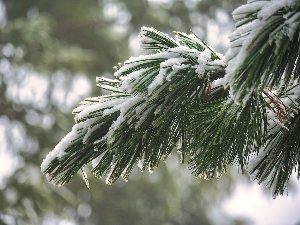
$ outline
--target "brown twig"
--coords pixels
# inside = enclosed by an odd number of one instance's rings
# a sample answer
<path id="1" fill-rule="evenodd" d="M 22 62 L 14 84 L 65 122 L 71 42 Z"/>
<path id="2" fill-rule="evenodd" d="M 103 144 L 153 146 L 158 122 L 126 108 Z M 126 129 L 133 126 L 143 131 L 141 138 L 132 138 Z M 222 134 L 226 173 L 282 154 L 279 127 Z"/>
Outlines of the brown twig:
<path id="1" fill-rule="evenodd" d="M 212 84 L 212 81 L 210 81 L 208 87 L 207 86 L 206 98 L 206 102 L 208 102 L 210 97 Z"/>
<path id="2" fill-rule="evenodd" d="M 144 142 L 143 139 L 144 141 L 143 133 L 140 127 L 139 129 L 141 136 L 141 142 L 142 146 L 144 146 Z"/>
<path id="3" fill-rule="evenodd" d="M 83 176 L 84 179 L 87 187 L 90 189 L 89 183 L 87 178 L 82 168 L 81 169 Z"/>
<path id="4" fill-rule="evenodd" d="M 275 97 L 272 96 L 264 90 L 263 92 L 268 99 L 274 104 L 275 108 L 275 110 L 264 98 L 263 100 L 269 109 L 271 110 L 277 115 L 280 122 L 283 123 L 283 120 L 287 121 L 290 126 L 291 126 L 291 122 L 290 119 L 292 116 L 286 111 L 289 109 L 297 113 L 298 113 L 298 111 L 284 104 L 284 102 L 274 93 L 273 93 Z M 270 118 L 277 124 L 281 127 L 288 130 L 287 128 L 281 125 L 276 121 L 268 115 L 269 119 Z M 287 96 L 298 109 L 300 109 L 299 108 L 293 100 L 288 96 Z M 270 89 L 269 91 L 271 92 Z"/>

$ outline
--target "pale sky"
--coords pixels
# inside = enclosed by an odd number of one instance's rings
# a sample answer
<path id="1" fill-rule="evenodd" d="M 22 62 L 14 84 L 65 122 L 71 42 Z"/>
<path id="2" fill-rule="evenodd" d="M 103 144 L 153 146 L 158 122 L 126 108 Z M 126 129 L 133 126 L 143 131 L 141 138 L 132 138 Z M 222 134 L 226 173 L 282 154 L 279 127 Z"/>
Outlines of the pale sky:
<path id="1" fill-rule="evenodd" d="M 294 189 L 289 191 L 287 197 L 286 193 L 282 196 L 277 196 L 275 200 L 272 197 L 271 192 L 266 193 L 264 185 L 258 185 L 254 180 L 250 185 L 243 182 L 239 182 L 234 193 L 230 199 L 226 200 L 222 203 L 222 207 L 224 211 L 233 216 L 238 217 L 247 217 L 252 220 L 254 225 L 294 225 L 298 222 L 300 222 L 300 183 L 297 179 L 295 173 L 291 177 L 290 181 L 293 185 Z"/>

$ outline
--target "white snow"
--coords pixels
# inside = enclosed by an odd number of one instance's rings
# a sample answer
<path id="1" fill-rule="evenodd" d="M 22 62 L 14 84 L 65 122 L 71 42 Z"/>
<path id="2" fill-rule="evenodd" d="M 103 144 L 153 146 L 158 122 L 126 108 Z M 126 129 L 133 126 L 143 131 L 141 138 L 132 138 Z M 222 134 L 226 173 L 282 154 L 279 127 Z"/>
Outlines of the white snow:
<path id="1" fill-rule="evenodd" d="M 78 129 L 83 128 L 84 124 L 85 123 L 81 123 L 79 124 L 75 124 L 72 129 L 72 131 L 67 134 L 56 146 L 46 157 L 43 161 L 41 165 L 41 170 L 42 172 L 46 170 L 48 166 L 54 158 L 58 157 L 58 158 L 62 157 L 65 153 L 64 150 L 71 145 L 71 141 L 77 138 L 78 136 Z"/>
<path id="2" fill-rule="evenodd" d="M 116 83 L 116 84 L 120 82 L 118 79 L 111 79 L 104 77 L 96 77 L 96 82 L 99 83 L 100 81 L 100 83 L 104 82 L 111 83 Z"/>
<path id="3" fill-rule="evenodd" d="M 164 81 L 166 78 L 168 67 L 172 67 L 173 70 L 176 69 L 176 66 L 180 66 L 186 59 L 182 58 L 170 58 L 160 64 L 160 70 L 158 74 L 154 79 L 152 83 L 148 86 L 148 92 L 151 93 L 152 93 L 154 89 L 158 86 L 162 85 Z M 168 80 L 170 80 L 172 75 L 172 73 L 168 75 Z"/>
<path id="4" fill-rule="evenodd" d="M 102 158 L 105 153 L 102 153 L 101 155 L 96 158 L 92 160 L 92 168 L 94 168 L 98 165 Z"/>
<path id="5" fill-rule="evenodd" d="M 121 93 L 123 92 L 119 89 L 121 88 L 114 87 L 109 85 L 97 84 L 97 86 L 103 89 L 113 92 Z"/>
<path id="6" fill-rule="evenodd" d="M 192 49 L 186 46 L 182 46 L 184 45 L 173 48 L 168 50 L 175 53 L 178 53 L 176 54 L 177 56 L 179 52 L 180 53 L 187 53 L 191 55 L 192 56 L 197 57 L 197 56 L 199 53 L 199 51 L 195 49 Z"/>
<path id="7" fill-rule="evenodd" d="M 113 107 L 114 106 L 118 105 L 124 102 L 124 98 L 127 98 L 125 97 L 121 97 L 117 98 L 108 100 L 104 98 L 100 100 L 98 104 L 88 105 L 84 108 L 82 108 L 82 111 L 75 115 L 75 120 L 76 122 L 88 116 L 89 114 L 98 110 L 102 110 Z"/>
<path id="8" fill-rule="evenodd" d="M 183 70 L 183 69 L 191 66 L 187 64 L 183 64 L 177 65 L 176 64 L 172 66 L 172 71 L 168 73 L 167 77 L 166 75 L 166 79 L 167 81 L 171 81 L 171 80 L 173 76 L 174 75 L 176 74 L 178 70 Z"/>
<path id="9" fill-rule="evenodd" d="M 205 67 L 207 63 L 211 58 L 211 53 L 209 49 L 207 49 L 205 50 L 198 55 L 198 65 L 196 70 L 196 74 L 197 73 L 200 75 L 204 74 L 205 70 Z"/>
<path id="10" fill-rule="evenodd" d="M 300 22 L 299 24 L 300 16 L 300 12 L 295 13 L 291 18 L 290 18 L 285 21 L 285 23 L 288 27 L 288 30 L 286 34 L 290 39 L 290 40 L 294 40 L 293 39 L 297 30 L 298 29 L 299 31 Z"/>
<path id="11" fill-rule="evenodd" d="M 142 49 L 146 49 L 149 47 L 154 45 L 154 44 L 160 47 L 167 49 L 169 47 L 166 45 L 161 44 L 161 42 L 154 39 L 148 36 L 148 33 L 152 33 L 152 35 L 157 36 L 155 37 L 159 36 L 159 40 L 164 39 L 174 43 L 175 44 L 179 45 L 180 44 L 173 39 L 168 36 L 168 34 L 166 34 L 156 30 L 156 29 L 148 27 L 142 27 L 141 30 L 139 37 L 140 37 L 139 41 Z"/>
<path id="12" fill-rule="evenodd" d="M 240 39 L 238 43 L 242 45 L 236 50 L 231 50 L 236 47 L 234 42 L 231 42 L 231 46 L 230 50 L 226 53 L 225 59 L 228 65 L 226 69 L 226 73 L 225 77 L 227 86 L 235 87 L 234 86 L 235 81 L 233 78 L 236 72 L 235 72 L 242 64 L 248 55 L 249 50 L 253 38 L 257 32 L 258 31 L 263 28 L 266 22 L 264 21 L 254 20 L 252 22 L 242 26 L 237 29 L 231 36 L 231 40 L 234 40 L 238 38 Z M 231 98 L 235 100 L 239 97 L 239 93 L 234 93 L 233 95 L 233 88 L 230 88 L 230 94 Z M 246 91 L 250 94 L 247 97 L 246 95 L 242 104 L 246 103 L 253 90 L 248 90 Z M 236 103 L 239 104 L 238 100 Z M 232 57 L 236 54 L 234 58 Z"/>
<path id="13" fill-rule="evenodd" d="M 147 71 L 147 69 L 140 69 L 142 70 L 135 71 L 129 74 L 123 79 L 122 84 L 120 88 L 123 92 L 132 93 L 133 87 L 141 74 Z"/>
<path id="14" fill-rule="evenodd" d="M 147 59 L 147 61 L 161 59 L 166 59 L 174 57 L 176 57 L 176 55 L 169 52 L 163 51 L 165 52 L 162 52 L 154 54 L 143 55 L 136 57 L 131 57 L 127 60 L 125 61 L 123 66 L 118 70 L 114 73 L 115 78 L 116 77 L 120 77 L 124 72 L 128 71 L 128 70 L 138 66 L 144 64 Z"/>
<path id="15" fill-rule="evenodd" d="M 137 163 L 137 165 L 142 171 L 143 167 L 144 159 L 144 155 L 143 154 L 141 161 L 140 159 Z"/>
<path id="16" fill-rule="evenodd" d="M 189 34 L 189 35 L 186 34 L 181 32 L 177 32 L 177 34 L 181 34 L 182 34 L 187 37 L 191 39 L 192 40 L 205 48 L 206 48 L 202 41 L 193 34 Z M 176 40 L 179 42 L 181 42 L 181 40 L 178 35 L 176 35 L 175 37 L 175 41 Z"/>
<path id="17" fill-rule="evenodd" d="M 117 107 L 120 107 L 120 111 L 121 113 L 117 120 L 113 122 L 113 123 L 110 127 L 108 132 L 105 136 L 106 139 L 107 137 L 108 144 L 110 144 L 114 141 L 112 138 L 112 136 L 114 132 L 118 127 L 121 123 L 125 121 L 125 117 L 124 116 L 128 111 L 131 108 L 138 103 L 142 101 L 144 101 L 144 99 L 140 97 L 136 96 L 135 96 L 124 102 L 119 106 Z"/>
<path id="18" fill-rule="evenodd" d="M 158 75 L 154 78 L 153 82 L 148 86 L 148 92 L 151 94 L 156 87 L 162 85 L 165 78 L 165 71 L 161 70 L 160 70 Z"/>
<path id="19" fill-rule="evenodd" d="M 262 20 L 266 20 L 269 18 L 278 11 L 283 8 L 292 8 L 297 4 L 299 4 L 299 0 L 272 0 L 274 1 L 269 1 L 258 13 L 258 19 Z"/>
<path id="20" fill-rule="evenodd" d="M 268 3 L 270 2 L 268 1 L 254 1 L 256 2 L 252 2 L 241 6 L 237 8 L 232 12 L 233 16 L 240 14 L 247 14 L 252 12 L 256 12 L 258 11 L 264 6 Z"/>
<path id="21" fill-rule="evenodd" d="M 225 86 L 226 84 L 226 80 L 224 76 L 223 78 L 219 78 L 219 79 L 213 81 L 212 84 L 211 88 L 213 89 L 214 88 L 220 86 Z"/>
<path id="22" fill-rule="evenodd" d="M 111 163 L 111 167 L 107 175 L 106 176 L 106 184 L 110 184 L 109 185 L 111 184 L 110 179 L 111 176 L 115 168 L 116 164 L 117 163 L 113 162 Z"/>
<path id="23" fill-rule="evenodd" d="M 91 119 L 91 121 L 88 121 L 90 122 L 85 124 L 85 129 L 86 127 L 87 131 L 82 141 L 85 144 L 89 143 L 87 141 L 90 136 L 92 133 L 94 131 L 103 125 L 103 123 L 100 123 L 92 126 L 92 125 L 89 124 L 93 124 L 91 123 L 95 122 L 99 119 L 97 118 L 93 118 L 95 119 Z"/>

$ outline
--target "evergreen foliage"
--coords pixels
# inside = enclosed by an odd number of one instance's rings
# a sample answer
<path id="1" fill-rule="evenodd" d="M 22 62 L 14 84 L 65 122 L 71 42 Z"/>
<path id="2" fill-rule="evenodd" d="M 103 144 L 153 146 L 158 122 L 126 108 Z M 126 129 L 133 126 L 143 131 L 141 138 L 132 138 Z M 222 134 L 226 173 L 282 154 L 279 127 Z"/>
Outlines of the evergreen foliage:
<path id="1" fill-rule="evenodd" d="M 71 131 L 55 148 L 42 163 L 42 170 L 50 181 L 57 185 L 68 184 L 77 171 L 93 160 L 93 173 L 98 177 L 107 176 L 107 184 L 112 184 L 120 177 L 127 179 L 134 166 L 138 165 L 143 172 L 147 167 L 151 171 L 158 166 L 159 162 L 166 159 L 175 148 L 181 153 L 183 162 L 186 154 L 190 157 L 188 161 L 194 175 L 208 179 L 221 176 L 226 170 L 227 165 L 237 164 L 243 172 L 245 167 L 259 183 L 264 182 L 272 191 L 273 195 L 283 194 L 292 171 L 296 169 L 299 177 L 300 144 L 299 129 L 299 96 L 300 92 L 298 79 L 300 74 L 299 56 L 300 52 L 300 4 L 297 0 L 283 1 L 251 1 L 232 12 L 238 29 L 230 36 L 231 46 L 225 57 L 215 51 L 193 33 L 188 34 L 176 31 L 174 39 L 163 33 L 152 28 L 143 27 L 140 36 L 141 47 L 155 53 L 137 57 L 133 57 L 116 67 L 115 79 L 97 78 L 97 86 L 112 92 L 112 94 L 86 99 L 74 111 L 76 124 Z"/>
<path id="2" fill-rule="evenodd" d="M 168 164 L 162 163 L 153 175 L 148 173 L 141 174 L 138 167 L 134 168 L 126 185 L 120 178 L 113 186 L 107 186 L 103 180 L 90 175 L 85 167 L 92 190 L 85 188 L 81 171 L 75 175 L 70 184 L 58 188 L 47 182 L 40 170 L 41 161 L 70 130 L 74 124 L 74 116 L 69 111 L 80 101 L 89 96 L 100 96 L 103 91 L 90 83 L 95 81 L 95 76 L 107 76 L 112 71 L 112 67 L 129 56 L 130 52 L 139 50 L 131 47 L 142 25 L 147 24 L 169 33 L 172 29 L 186 32 L 192 27 L 197 33 L 200 29 L 203 37 L 207 35 L 209 28 L 206 24 L 212 22 L 219 26 L 220 34 L 233 26 L 233 21 L 229 19 L 230 14 L 237 5 L 241 5 L 245 0 L 222 1 L 215 2 L 207 0 L 187 4 L 190 0 L 174 1 L 143 1 L 129 0 L 107 1 L 53 1 L 41 0 L 37 1 L 25 0 L 20 1 L 2 0 L 0 6 L 0 95 L 1 102 L 0 112 L 0 190 L 0 224 L 36 224 L 53 223 L 96 224 L 100 222 L 104 224 L 187 224 L 191 223 L 214 224 L 213 218 L 209 217 L 212 208 L 231 194 L 236 181 L 228 172 L 225 179 L 208 181 L 194 179 L 190 176 L 180 176 L 189 172 L 186 165 L 178 165 L 176 153 L 167 159 Z M 195 11 L 202 12 L 203 23 L 199 24 L 195 18 Z M 224 216 L 233 223 L 235 219 L 227 217 L 219 210 L 218 219 Z M 220 44 L 214 46 L 224 53 L 226 47 Z M 219 18 L 220 13 L 228 20 L 225 25 Z M 83 215 L 82 206 L 86 209 Z"/>

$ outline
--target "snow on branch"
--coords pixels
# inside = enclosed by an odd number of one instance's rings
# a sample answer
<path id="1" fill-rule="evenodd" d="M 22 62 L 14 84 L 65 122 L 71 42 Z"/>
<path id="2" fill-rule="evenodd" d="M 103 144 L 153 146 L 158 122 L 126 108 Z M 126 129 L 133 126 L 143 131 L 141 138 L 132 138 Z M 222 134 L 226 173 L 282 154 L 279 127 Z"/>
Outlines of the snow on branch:
<path id="1" fill-rule="evenodd" d="M 233 11 L 233 17 L 236 21 L 236 29 L 230 36 L 231 45 L 225 57 L 228 64 L 226 71 L 226 80 L 230 89 L 231 97 L 235 99 L 237 103 L 245 104 L 249 98 L 252 92 L 258 91 L 260 92 L 267 87 L 272 88 L 279 85 L 280 81 L 284 74 L 285 81 L 289 80 L 293 73 L 294 64 L 298 61 L 299 52 L 297 53 L 297 49 L 299 49 L 299 41 L 298 41 L 300 30 L 300 2 L 297 0 L 275 0 L 271 1 L 248 1 L 248 4 L 242 6 Z M 296 52 L 291 52 L 294 48 Z M 287 64 L 287 59 L 291 62 Z"/>

